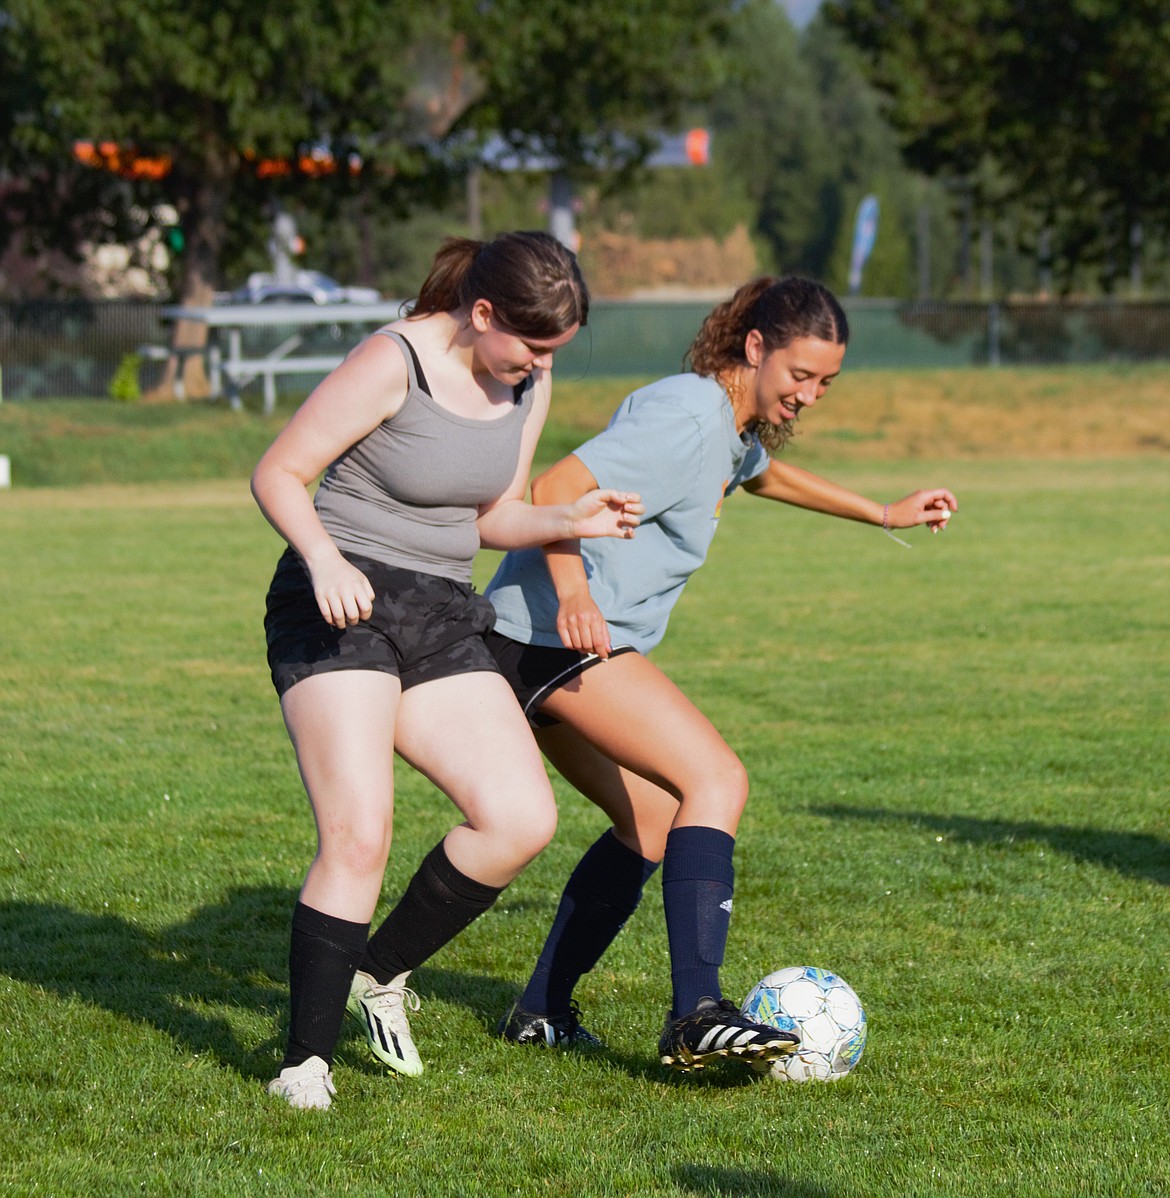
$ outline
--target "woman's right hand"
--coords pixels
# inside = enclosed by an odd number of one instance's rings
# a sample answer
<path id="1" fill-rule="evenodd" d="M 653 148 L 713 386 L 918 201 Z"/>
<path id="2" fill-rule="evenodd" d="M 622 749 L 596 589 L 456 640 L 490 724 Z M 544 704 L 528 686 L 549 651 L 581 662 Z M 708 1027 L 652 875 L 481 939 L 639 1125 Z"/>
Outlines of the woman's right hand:
<path id="1" fill-rule="evenodd" d="M 588 653 L 593 653 L 604 660 L 608 658 L 611 650 L 609 630 L 604 617 L 586 588 L 561 597 L 556 622 L 557 630 L 565 647 Z"/>
<path id="2" fill-rule="evenodd" d="M 569 525 L 564 534 L 565 539 L 608 537 L 632 538 L 646 508 L 639 493 L 593 488 L 566 506 Z"/>
<path id="3" fill-rule="evenodd" d="M 331 625 L 341 630 L 371 616 L 374 596 L 374 589 L 364 574 L 335 550 L 321 562 L 307 563 L 315 597 L 323 618 Z"/>

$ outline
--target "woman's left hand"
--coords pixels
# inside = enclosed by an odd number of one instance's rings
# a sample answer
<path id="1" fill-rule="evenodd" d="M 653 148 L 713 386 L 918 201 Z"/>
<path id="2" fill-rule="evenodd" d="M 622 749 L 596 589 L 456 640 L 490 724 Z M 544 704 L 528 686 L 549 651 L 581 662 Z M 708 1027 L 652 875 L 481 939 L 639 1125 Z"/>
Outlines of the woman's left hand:
<path id="1" fill-rule="evenodd" d="M 562 597 L 559 604 L 556 626 L 564 647 L 587 653 L 593 653 L 604 660 L 610 656 L 611 648 L 608 627 L 603 615 L 586 588 Z"/>
<path id="2" fill-rule="evenodd" d="M 953 512 L 957 511 L 957 501 L 951 492 L 944 488 L 917 491 L 889 505 L 888 517 L 889 527 L 908 528 L 927 523 L 933 534 L 945 529 L 948 521 Z"/>
<path id="3" fill-rule="evenodd" d="M 571 530 L 565 534 L 566 539 L 610 536 L 629 539 L 633 536 L 645 509 L 639 494 L 603 489 L 589 491 L 567 507 Z"/>

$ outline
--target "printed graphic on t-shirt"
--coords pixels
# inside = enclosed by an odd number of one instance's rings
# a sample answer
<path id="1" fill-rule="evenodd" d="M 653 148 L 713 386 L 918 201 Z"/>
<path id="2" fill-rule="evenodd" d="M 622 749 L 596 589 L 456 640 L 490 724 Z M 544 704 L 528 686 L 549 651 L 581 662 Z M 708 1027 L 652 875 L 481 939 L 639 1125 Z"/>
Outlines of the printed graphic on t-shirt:
<path id="1" fill-rule="evenodd" d="M 726 496 L 730 480 L 725 480 L 720 490 L 720 496 L 715 509 L 713 519 L 716 523 L 720 518 L 723 502 Z"/>

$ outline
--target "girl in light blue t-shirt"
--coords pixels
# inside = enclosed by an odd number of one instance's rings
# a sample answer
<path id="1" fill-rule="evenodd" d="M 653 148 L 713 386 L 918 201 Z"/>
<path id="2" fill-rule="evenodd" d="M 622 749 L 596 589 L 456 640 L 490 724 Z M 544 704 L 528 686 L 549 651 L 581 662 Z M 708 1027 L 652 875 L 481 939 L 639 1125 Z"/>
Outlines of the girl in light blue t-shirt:
<path id="1" fill-rule="evenodd" d="M 889 529 L 926 524 L 937 533 L 958 506 L 950 490 L 935 487 L 884 505 L 770 456 L 785 443 L 800 413 L 817 402 L 840 370 L 848 336 L 846 315 L 830 292 L 809 280 L 762 278 L 746 284 L 708 316 L 688 353 L 692 372 L 661 380 L 628 396 L 604 431 L 553 467 L 532 484 L 535 503 L 564 503 L 598 486 L 640 492 L 646 508 L 634 541 L 563 542 L 507 555 L 487 591 L 498 616 L 488 642 L 529 717 L 543 751 L 564 777 L 607 813 L 614 825 L 587 851 L 570 878 L 534 973 L 498 1029 L 508 1041 L 566 1047 L 597 1045 L 597 1038 L 581 1026 L 573 992 L 578 979 L 593 967 L 638 904 L 643 885 L 661 861 L 673 1000 L 658 1047 L 662 1063 L 687 1070 L 719 1055 L 764 1062 L 796 1049 L 796 1035 L 751 1022 L 721 994 L 719 979 L 732 909 L 734 837 L 749 789 L 743 764 L 703 714 L 645 655 L 665 634 L 669 615 L 689 577 L 705 561 L 725 496 L 740 486 L 753 495 Z"/>

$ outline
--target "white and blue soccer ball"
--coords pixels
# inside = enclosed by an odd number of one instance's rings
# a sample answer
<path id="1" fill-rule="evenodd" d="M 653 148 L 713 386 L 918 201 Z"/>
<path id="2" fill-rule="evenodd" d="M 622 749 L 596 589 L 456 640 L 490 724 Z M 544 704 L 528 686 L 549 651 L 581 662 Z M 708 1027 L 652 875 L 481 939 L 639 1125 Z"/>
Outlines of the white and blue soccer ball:
<path id="1" fill-rule="evenodd" d="M 804 1081 L 813 1080 L 834 1081 L 845 1077 L 861 1059 L 867 1039 L 866 1014 L 854 990 L 839 976 L 818 967 L 794 966 L 770 973 L 752 988 L 742 1006 L 743 1013 L 754 1021 L 797 1033 L 802 1041 L 798 1051 L 771 1063 L 767 1071 L 777 1080 Z"/>

